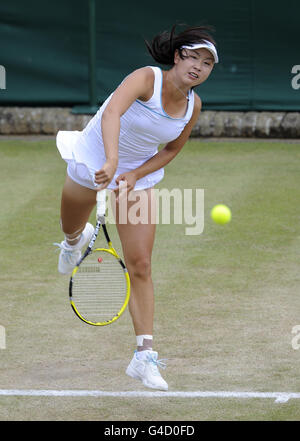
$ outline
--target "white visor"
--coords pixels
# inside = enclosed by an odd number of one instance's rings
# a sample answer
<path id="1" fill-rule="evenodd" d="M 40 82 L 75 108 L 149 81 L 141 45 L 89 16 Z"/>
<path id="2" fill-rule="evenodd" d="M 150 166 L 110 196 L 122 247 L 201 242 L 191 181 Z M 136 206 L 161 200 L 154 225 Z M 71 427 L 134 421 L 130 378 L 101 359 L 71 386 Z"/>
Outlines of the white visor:
<path id="1" fill-rule="evenodd" d="M 188 49 L 193 50 L 203 48 L 208 49 L 206 50 L 210 51 L 214 58 L 216 64 L 217 63 L 219 62 L 217 51 L 215 45 L 210 42 L 206 40 L 203 40 L 203 43 L 187 45 L 181 47 L 181 49 Z"/>

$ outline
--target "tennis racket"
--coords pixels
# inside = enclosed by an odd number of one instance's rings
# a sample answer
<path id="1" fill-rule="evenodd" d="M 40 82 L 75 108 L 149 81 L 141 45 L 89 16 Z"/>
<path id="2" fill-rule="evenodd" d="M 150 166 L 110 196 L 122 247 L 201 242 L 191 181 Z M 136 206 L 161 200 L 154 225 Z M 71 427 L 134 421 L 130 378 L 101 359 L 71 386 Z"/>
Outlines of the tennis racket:
<path id="1" fill-rule="evenodd" d="M 102 326 L 110 324 L 116 321 L 122 314 L 126 308 L 130 295 L 130 279 L 125 265 L 113 247 L 105 225 L 106 197 L 106 190 L 97 191 L 97 220 L 95 230 L 90 242 L 86 250 L 74 269 L 71 276 L 69 286 L 69 297 L 71 306 L 76 315 L 84 322 L 90 325 L 98 326 Z M 101 226 L 104 233 L 108 248 L 93 248 Z"/>

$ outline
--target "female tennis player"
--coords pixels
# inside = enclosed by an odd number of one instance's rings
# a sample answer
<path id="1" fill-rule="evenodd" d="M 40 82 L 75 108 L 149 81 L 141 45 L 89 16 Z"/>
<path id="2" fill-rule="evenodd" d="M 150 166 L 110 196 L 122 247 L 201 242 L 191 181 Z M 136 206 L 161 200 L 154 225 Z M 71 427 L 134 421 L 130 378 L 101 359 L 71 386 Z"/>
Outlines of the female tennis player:
<path id="1" fill-rule="evenodd" d="M 118 221 L 119 197 L 116 198 L 116 223 L 122 246 L 125 262 L 131 281 L 131 294 L 129 307 L 137 342 L 137 349 L 126 371 L 129 376 L 141 380 L 145 386 L 156 389 L 167 390 L 168 385 L 159 372 L 159 367 L 164 367 L 153 348 L 154 293 L 151 275 L 151 258 L 155 234 L 155 225 L 150 218 L 155 203 L 153 187 L 164 177 L 164 167 L 176 157 L 188 139 L 201 111 L 201 98 L 192 90 L 207 80 L 218 58 L 215 42 L 211 35 L 211 27 L 205 26 L 187 28 L 176 35 L 174 25 L 171 32 L 164 32 L 154 37 L 151 43 L 146 42 L 147 48 L 154 60 L 159 64 L 167 66 L 167 70 L 151 66 L 139 68 L 127 76 L 115 91 L 111 94 L 88 124 L 83 131 L 60 131 L 57 135 L 57 146 L 63 159 L 67 162 L 67 174 L 62 193 L 61 206 L 61 226 L 66 238 L 61 242 L 58 269 L 60 273 L 70 274 L 81 255 L 81 250 L 89 241 L 93 232 L 93 226 L 87 222 L 96 202 L 96 191 L 105 188 L 115 191 L 117 197 L 120 184 L 126 185 L 127 193 L 143 191 L 147 196 L 140 199 L 147 205 L 149 216 L 148 222 L 135 224 L 128 220 L 126 224 Z M 128 212 L 134 202 L 128 200 L 127 206 Z M 161 151 L 157 151 L 160 144 L 165 144 Z"/>

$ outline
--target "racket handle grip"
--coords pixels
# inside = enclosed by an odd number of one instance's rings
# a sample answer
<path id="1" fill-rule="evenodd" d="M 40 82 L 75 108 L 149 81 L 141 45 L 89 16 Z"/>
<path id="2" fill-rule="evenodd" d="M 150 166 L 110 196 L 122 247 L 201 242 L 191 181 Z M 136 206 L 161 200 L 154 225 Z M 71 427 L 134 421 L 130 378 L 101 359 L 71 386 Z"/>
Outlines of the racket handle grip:
<path id="1" fill-rule="evenodd" d="M 105 189 L 97 192 L 97 218 L 105 216 L 106 206 L 106 189 Z"/>

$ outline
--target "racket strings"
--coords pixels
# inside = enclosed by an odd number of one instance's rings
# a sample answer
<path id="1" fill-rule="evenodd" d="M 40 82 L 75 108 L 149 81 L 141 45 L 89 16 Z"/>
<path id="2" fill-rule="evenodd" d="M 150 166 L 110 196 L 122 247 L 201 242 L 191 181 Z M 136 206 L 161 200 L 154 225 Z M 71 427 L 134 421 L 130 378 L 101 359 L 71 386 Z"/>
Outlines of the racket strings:
<path id="1" fill-rule="evenodd" d="M 87 320 L 95 323 L 104 322 L 110 320 L 120 312 L 125 300 L 127 289 L 126 280 L 123 269 L 118 259 L 106 252 L 96 252 L 89 255 L 81 264 L 73 279 L 72 294 L 72 299 L 80 315 Z M 102 259 L 101 263 L 97 262 L 100 255 Z"/>

